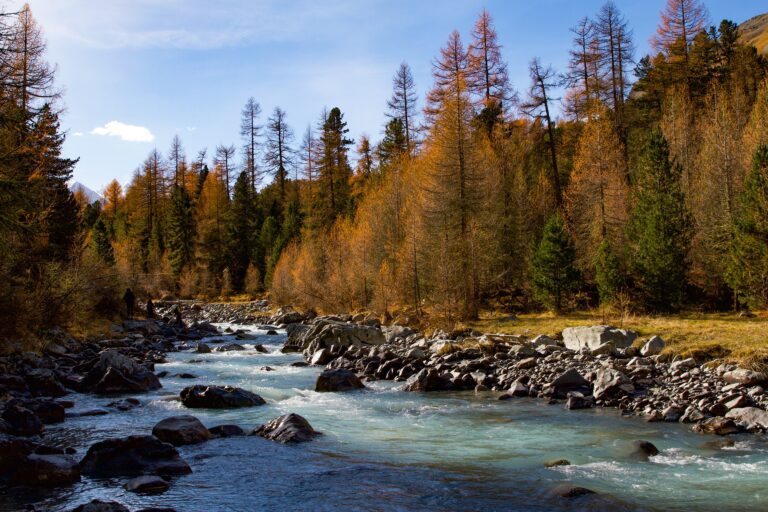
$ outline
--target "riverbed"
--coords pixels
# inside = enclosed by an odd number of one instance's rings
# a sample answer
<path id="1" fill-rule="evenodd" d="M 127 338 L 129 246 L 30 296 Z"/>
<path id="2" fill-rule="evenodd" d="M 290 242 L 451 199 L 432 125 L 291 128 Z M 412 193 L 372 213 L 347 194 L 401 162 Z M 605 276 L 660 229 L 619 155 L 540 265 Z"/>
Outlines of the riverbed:
<path id="1" fill-rule="evenodd" d="M 171 415 L 194 414 L 208 427 L 234 423 L 248 430 L 289 411 L 303 415 L 322 435 L 312 442 L 290 447 L 257 437 L 224 438 L 178 449 L 194 473 L 174 479 L 169 491 L 150 497 L 123 491 L 123 479 L 95 480 L 86 477 L 74 486 L 46 491 L 3 490 L 4 510 L 20 510 L 32 503 L 40 510 L 67 511 L 94 498 L 118 501 L 132 509 L 158 505 L 193 512 L 276 510 L 612 510 L 768 510 L 768 441 L 763 435 L 732 435 L 735 445 L 723 449 L 710 445 L 722 439 L 701 435 L 680 424 L 652 423 L 622 416 L 614 409 L 565 410 L 563 403 L 553 405 L 534 399 L 497 400 L 497 393 L 409 393 L 398 390 L 401 383 L 382 381 L 366 383 L 368 389 L 349 393 L 317 393 L 312 390 L 321 367 L 292 367 L 291 363 L 304 360 L 300 354 L 281 354 L 285 334 L 268 336 L 266 331 L 219 323 L 220 328 L 244 328 L 258 337 L 242 343 L 248 351 L 201 354 L 186 352 L 168 353 L 168 363 L 156 365 L 156 372 L 193 373 L 197 379 L 163 378 L 161 390 L 137 396 L 144 406 L 125 412 L 112 412 L 106 416 L 68 418 L 64 424 L 46 427 L 47 442 L 76 447 L 79 457 L 97 440 L 150 432 L 156 422 Z M 193 384 L 229 384 L 255 392 L 267 400 L 267 406 L 230 410 L 188 410 L 177 400 L 180 389 Z M 629 457 L 634 439 L 652 441 L 661 453 L 643 462 Z M 75 412 L 103 407 L 114 398 L 74 394 Z M 553 495 L 552 490 L 565 483 L 589 488 L 598 494 L 569 499 Z M 545 462 L 566 458 L 572 465 L 546 469 Z M 270 352 L 262 355 L 252 348 L 262 343 Z M 231 341 L 233 336 L 215 336 Z"/>

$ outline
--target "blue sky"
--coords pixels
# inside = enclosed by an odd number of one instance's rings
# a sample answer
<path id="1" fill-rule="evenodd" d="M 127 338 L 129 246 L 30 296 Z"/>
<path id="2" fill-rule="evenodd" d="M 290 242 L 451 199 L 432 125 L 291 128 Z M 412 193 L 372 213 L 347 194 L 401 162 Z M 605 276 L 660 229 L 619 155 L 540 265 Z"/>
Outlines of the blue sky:
<path id="1" fill-rule="evenodd" d="M 337 0 L 30 0 L 30 5 L 48 40 L 48 59 L 58 65 L 57 83 L 64 91 L 63 129 L 67 130 L 66 157 L 81 157 L 73 178 L 98 191 L 114 177 L 125 184 L 153 147 L 165 153 L 174 134 L 180 135 L 189 159 L 206 146 L 210 156 L 218 143 L 239 145 L 239 115 L 248 97 L 256 97 L 266 115 L 279 105 L 285 110 L 298 138 L 309 123 L 314 124 L 324 106 L 342 108 L 353 138 L 365 133 L 377 140 L 383 128 L 385 103 L 391 92 L 391 76 L 403 59 L 411 65 L 421 97 L 431 85 L 431 63 L 452 30 L 458 28 L 466 42 L 477 15 L 485 6 L 494 18 L 515 89 L 523 91 L 528 87 L 527 65 L 533 56 L 564 70 L 571 39 L 570 29 L 581 16 L 596 14 L 603 0 Z M 615 0 L 633 28 L 639 57 L 648 51 L 648 39 L 654 32 L 664 0 Z M 713 22 L 726 18 L 739 22 L 768 10 L 765 0 L 705 0 Z M 9 2 L 9 9 L 22 3 Z"/>

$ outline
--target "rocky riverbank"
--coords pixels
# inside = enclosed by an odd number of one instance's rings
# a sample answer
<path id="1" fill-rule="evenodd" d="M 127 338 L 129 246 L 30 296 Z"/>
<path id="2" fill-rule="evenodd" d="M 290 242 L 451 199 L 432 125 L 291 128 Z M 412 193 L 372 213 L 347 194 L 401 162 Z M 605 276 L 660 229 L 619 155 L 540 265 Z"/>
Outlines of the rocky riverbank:
<path id="1" fill-rule="evenodd" d="M 404 392 L 473 391 L 507 401 L 530 396 L 571 409 L 614 406 L 627 415 L 642 416 L 645 420 L 688 423 L 698 432 L 724 435 L 746 432 L 764 432 L 768 427 L 768 399 L 763 388 L 768 382 L 764 374 L 728 365 L 702 365 L 696 361 L 663 354 L 664 341 L 657 337 L 640 341 L 634 332 L 602 326 L 568 329 L 555 338 L 472 333 L 450 334 L 439 332 L 430 337 L 400 325 L 382 326 L 377 319 L 349 315 L 317 317 L 287 309 L 268 316 L 264 304 L 230 305 L 182 304 L 182 317 L 191 324 L 176 324 L 171 303 L 158 305 L 162 320 L 125 322 L 114 326 L 112 335 L 96 340 L 80 342 L 59 331 L 51 333 L 43 353 L 18 352 L 0 358 L 0 478 L 5 486 L 69 486 L 84 477 L 112 479 L 131 493 L 164 493 L 178 476 L 194 472 L 194 465 L 184 460 L 176 447 L 203 443 L 215 438 L 252 435 L 283 443 L 308 442 L 320 435 L 305 418 L 293 413 L 283 414 L 249 430 L 233 424 L 205 425 L 192 414 L 177 414 L 146 426 L 146 433 L 96 441 L 83 453 L 46 436 L 47 425 L 65 422 L 69 417 L 99 416 L 142 407 L 141 394 L 160 388 L 167 372 L 155 372 L 155 364 L 163 363 L 170 351 L 187 351 L 193 354 L 247 350 L 238 343 L 221 339 L 224 334 L 258 352 L 266 350 L 247 332 L 229 330 L 225 334 L 205 320 L 257 321 L 267 335 L 283 328 L 289 334 L 283 352 L 301 352 L 306 362 L 292 364 L 324 367 L 314 386 L 317 392 L 344 392 L 362 389 L 373 380 L 397 380 Z M 182 388 L 177 400 L 190 411 L 268 406 L 263 397 L 242 388 L 205 383 Z M 109 404 L 91 411 L 75 407 L 71 392 L 101 395 Z M 128 510 L 118 503 L 88 503 L 75 510 Z M 644 458 L 654 454 L 655 447 L 638 442 L 637 453 Z M 172 377 L 187 379 L 195 375 L 177 374 Z"/>
<path id="2" fill-rule="evenodd" d="M 288 327 L 290 335 L 284 351 L 302 351 L 308 364 L 326 365 L 327 369 L 347 369 L 362 375 L 366 380 L 381 379 L 403 381 L 402 390 L 423 392 L 473 389 L 479 392 L 497 392 L 502 400 L 518 397 L 537 397 L 553 404 L 563 401 L 568 409 L 615 406 L 628 415 L 642 416 L 648 421 L 679 422 L 689 424 L 698 432 L 725 435 L 740 432 L 764 432 L 768 427 L 768 399 L 764 387 L 768 382 L 766 374 L 723 364 L 714 366 L 662 353 L 665 341 L 655 335 L 636 348 L 636 333 L 604 326 L 568 328 L 557 339 L 542 335 L 533 338 L 511 335 L 470 333 L 453 337 L 441 332 L 430 338 L 403 326 L 381 326 L 377 320 L 340 316 L 314 318 Z"/>

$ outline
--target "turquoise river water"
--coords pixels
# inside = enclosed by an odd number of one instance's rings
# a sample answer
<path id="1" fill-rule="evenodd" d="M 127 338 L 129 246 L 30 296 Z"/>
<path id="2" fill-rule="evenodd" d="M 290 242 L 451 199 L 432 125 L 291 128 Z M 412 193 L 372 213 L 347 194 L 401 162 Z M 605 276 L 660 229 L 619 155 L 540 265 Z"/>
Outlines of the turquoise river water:
<path id="1" fill-rule="evenodd" d="M 0 510 L 22 510 L 31 503 L 39 510 L 66 511 L 93 498 L 117 500 L 134 510 L 150 506 L 164 506 L 194 512 L 282 510 L 438 510 L 442 511 L 491 510 L 665 510 L 688 511 L 768 510 L 768 440 L 762 436 L 737 436 L 735 445 L 722 450 L 710 445 L 716 438 L 700 435 L 679 424 L 649 423 L 608 410 L 571 411 L 533 399 L 497 400 L 495 393 L 407 393 L 398 390 L 399 382 L 371 382 L 366 390 L 347 393 L 315 393 L 313 384 L 321 368 L 289 366 L 302 356 L 278 352 L 286 338 L 246 327 L 259 338 L 245 344 L 247 351 L 209 354 L 169 353 L 167 364 L 157 365 L 156 371 L 194 373 L 198 379 L 164 378 L 162 389 L 139 397 L 145 405 L 132 411 L 68 419 L 64 424 L 47 427 L 47 439 L 77 448 L 80 457 L 94 441 L 112 437 L 150 433 L 154 423 L 170 415 L 193 414 L 209 426 L 232 422 L 248 430 L 283 413 L 298 412 L 324 435 L 312 442 L 290 447 L 256 437 L 216 439 L 203 444 L 178 449 L 194 470 L 191 475 L 175 478 L 169 491 L 161 495 L 145 496 L 124 492 L 121 479 L 95 480 L 85 478 L 73 487 L 41 491 L 4 489 L 0 495 Z M 177 399 L 180 389 L 194 383 L 235 385 L 255 392 L 267 399 L 267 406 L 233 410 L 187 410 Z M 662 452 L 645 463 L 627 456 L 636 439 L 652 441 Z M 566 499 L 552 495 L 552 489 L 565 482 L 595 490 L 597 495 Z M 75 394 L 76 412 L 103 406 L 113 399 Z M 567 458 L 573 465 L 546 469 L 545 461 Z M 254 343 L 263 343 L 271 352 L 261 355 L 252 349 Z"/>

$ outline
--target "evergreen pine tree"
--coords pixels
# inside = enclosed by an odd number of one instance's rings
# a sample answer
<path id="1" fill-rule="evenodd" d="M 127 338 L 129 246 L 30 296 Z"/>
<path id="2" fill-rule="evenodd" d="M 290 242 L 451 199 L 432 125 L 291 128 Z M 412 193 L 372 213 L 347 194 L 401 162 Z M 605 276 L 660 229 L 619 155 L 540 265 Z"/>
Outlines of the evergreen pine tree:
<path id="1" fill-rule="evenodd" d="M 232 204 L 229 213 L 229 218 L 227 234 L 228 242 L 228 251 L 230 263 L 228 270 L 233 291 L 242 291 L 246 274 L 255 246 L 254 234 L 256 227 L 255 209 L 250 192 L 250 176 L 244 171 L 239 175 L 234 186 Z"/>
<path id="2" fill-rule="evenodd" d="M 597 252 L 595 260 L 595 280 L 597 285 L 600 303 L 603 304 L 609 303 L 614 300 L 624 284 L 624 277 L 621 268 L 621 263 L 608 242 L 604 240 L 599 246 Z"/>
<path id="3" fill-rule="evenodd" d="M 110 266 L 115 264 L 114 252 L 108 234 L 106 226 L 102 219 L 100 217 L 95 223 L 92 230 L 92 242 L 94 251 L 99 259 Z"/>
<path id="4" fill-rule="evenodd" d="M 762 307 L 768 303 L 768 145 L 760 145 L 755 153 L 752 168 L 746 179 L 744 191 L 740 199 L 740 210 L 735 222 L 734 236 L 730 251 L 730 259 L 726 274 L 727 283 L 738 293 L 739 298 L 752 307 Z"/>
<path id="5" fill-rule="evenodd" d="M 562 216 L 558 212 L 549 218 L 544 228 L 541 240 L 533 256 L 531 272 L 535 297 L 549 309 L 558 312 L 562 310 L 565 299 L 576 289 L 580 278 L 579 273 L 575 266 L 575 250 L 573 242 L 566 230 Z"/>
<path id="6" fill-rule="evenodd" d="M 167 221 L 167 244 L 172 272 L 175 278 L 180 275 L 183 269 L 192 263 L 194 255 L 195 225 L 194 214 L 191 197 L 185 188 L 174 185 L 171 195 Z"/>
<path id="7" fill-rule="evenodd" d="M 674 165 L 670 162 L 668 145 L 659 129 L 651 135 L 639 164 L 634 208 L 630 220 L 630 237 L 636 245 L 631 253 L 635 276 L 647 308 L 653 311 L 666 312 L 677 309 L 682 302 L 689 267 L 688 254 L 691 240 L 692 222 L 691 216 L 686 206 L 681 184 L 682 171 L 679 165 Z"/>

